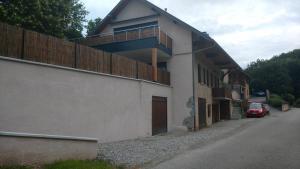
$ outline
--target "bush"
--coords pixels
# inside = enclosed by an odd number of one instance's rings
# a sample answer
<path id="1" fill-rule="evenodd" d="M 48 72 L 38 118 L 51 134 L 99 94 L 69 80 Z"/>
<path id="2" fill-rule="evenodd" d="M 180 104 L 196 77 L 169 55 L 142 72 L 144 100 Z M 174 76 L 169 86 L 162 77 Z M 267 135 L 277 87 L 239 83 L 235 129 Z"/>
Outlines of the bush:
<path id="1" fill-rule="evenodd" d="M 270 105 L 277 108 L 282 106 L 283 101 L 281 97 L 270 97 L 269 102 Z"/>
<path id="2" fill-rule="evenodd" d="M 42 168 L 45 169 L 120 169 L 123 167 L 116 167 L 105 161 L 97 160 L 66 160 L 64 161 L 58 161 L 51 164 L 46 165 Z"/>
<path id="3" fill-rule="evenodd" d="M 275 98 L 283 99 L 278 95 L 276 94 L 271 94 L 270 97 L 270 99 Z"/>
<path id="4" fill-rule="evenodd" d="M 58 161 L 50 164 L 46 164 L 42 166 L 41 166 L 38 168 L 45 169 L 124 169 L 124 167 L 120 167 L 116 166 L 113 165 L 108 162 L 100 160 L 65 160 L 63 161 Z M 1 166 L 0 164 L 0 169 L 32 169 L 36 167 L 34 167 L 17 165 L 9 166 Z"/>
<path id="5" fill-rule="evenodd" d="M 295 96 L 289 93 L 287 94 L 282 95 L 283 100 L 287 101 L 290 105 L 294 105 L 293 104 L 295 100 Z"/>
<path id="6" fill-rule="evenodd" d="M 296 107 L 300 108 L 300 98 L 298 98 L 295 102 L 295 107 Z"/>

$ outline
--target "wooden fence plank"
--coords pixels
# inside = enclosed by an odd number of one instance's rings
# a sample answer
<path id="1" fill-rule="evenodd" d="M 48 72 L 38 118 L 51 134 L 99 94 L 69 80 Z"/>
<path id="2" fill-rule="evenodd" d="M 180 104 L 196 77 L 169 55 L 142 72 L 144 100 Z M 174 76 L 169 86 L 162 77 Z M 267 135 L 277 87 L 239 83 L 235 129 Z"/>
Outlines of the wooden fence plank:
<path id="1" fill-rule="evenodd" d="M 3 56 L 8 56 L 7 53 L 7 45 L 6 41 L 7 37 L 7 25 L 1 22 L 0 23 L 0 55 Z"/>
<path id="2" fill-rule="evenodd" d="M 4 23 L 0 23 L 0 55 L 10 57 L 17 58 L 21 58 L 22 53 L 23 35 L 23 29 L 18 27 L 12 26 Z"/>
<path id="3" fill-rule="evenodd" d="M 112 57 L 111 53 L 105 52 L 103 52 L 103 73 L 106 73 L 111 74 L 112 72 L 111 67 L 112 69 Z"/>
<path id="4" fill-rule="evenodd" d="M 34 31 L 26 30 L 5 24 L 0 22 L 0 55 L 12 57 L 21 58 L 22 52 L 24 55 L 23 59 L 57 65 L 68 67 L 75 67 L 81 69 L 98 72 L 128 77 L 133 78 L 137 78 L 152 81 L 152 66 L 126 57 L 120 56 L 78 44 L 35 32 Z M 158 82 L 170 85 L 170 76 L 169 72 L 163 70 L 159 70 L 158 75 Z M 158 34 L 158 29 L 148 28 L 150 29 L 145 29 L 141 32 L 141 36 L 144 37 L 152 36 Z M 138 38 L 140 32 L 134 31 L 128 33 L 126 38 L 133 39 Z M 124 40 L 124 33 L 120 33 L 118 40 Z"/>
<path id="5" fill-rule="evenodd" d="M 131 59 L 113 54 L 112 57 L 112 74 L 122 76 L 133 78 L 137 78 L 136 75 L 137 74 L 136 61 Z"/>
<path id="6" fill-rule="evenodd" d="M 138 73 L 137 72 L 138 79 L 142 79 L 146 80 L 153 81 L 152 70 L 152 66 L 142 62 L 137 62 L 138 70 L 137 69 Z"/>

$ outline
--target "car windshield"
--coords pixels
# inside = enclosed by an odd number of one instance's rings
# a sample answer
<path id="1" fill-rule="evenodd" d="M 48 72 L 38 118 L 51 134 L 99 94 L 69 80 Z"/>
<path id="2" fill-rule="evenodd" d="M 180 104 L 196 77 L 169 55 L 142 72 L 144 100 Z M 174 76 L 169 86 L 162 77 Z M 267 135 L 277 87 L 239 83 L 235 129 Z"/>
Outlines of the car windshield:
<path id="1" fill-rule="evenodd" d="M 251 109 L 261 109 L 262 107 L 263 106 L 259 103 L 251 103 L 249 107 Z"/>

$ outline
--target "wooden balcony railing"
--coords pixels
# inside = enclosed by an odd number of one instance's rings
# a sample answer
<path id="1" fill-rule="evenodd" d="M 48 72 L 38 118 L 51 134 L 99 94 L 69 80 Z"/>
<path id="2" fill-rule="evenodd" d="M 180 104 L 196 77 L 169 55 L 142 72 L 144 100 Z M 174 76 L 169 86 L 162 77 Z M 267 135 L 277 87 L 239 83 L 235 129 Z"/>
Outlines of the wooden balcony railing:
<path id="1" fill-rule="evenodd" d="M 170 85 L 170 72 L 166 71 L 167 70 L 158 69 L 157 75 L 158 79 L 157 77 L 157 82 L 162 84 L 169 85 Z"/>
<path id="2" fill-rule="evenodd" d="M 62 66 L 77 69 L 126 77 L 130 78 L 141 79 L 149 81 L 153 81 L 153 73 L 154 73 L 152 65 L 122 56 L 85 46 L 47 35 L 13 26 L 0 22 L 0 56 L 2 56 L 42 63 Z M 158 78 L 155 82 L 167 85 L 170 85 L 170 72 L 164 69 L 157 69 L 157 76 Z"/>
<path id="3" fill-rule="evenodd" d="M 169 49 L 172 49 L 173 40 L 172 39 L 169 35 L 160 29 L 160 27 L 156 26 L 148 26 L 146 27 L 142 27 L 130 29 L 119 31 L 117 31 L 112 34 L 102 34 L 90 36 L 84 39 L 79 39 L 78 41 L 82 44 L 89 46 L 94 46 L 112 43 L 115 42 L 122 42 L 126 41 L 143 39 L 152 37 L 156 37 L 158 41 L 158 43 L 163 45 L 164 46 Z"/>
<path id="4" fill-rule="evenodd" d="M 212 94 L 213 98 L 218 98 L 223 99 L 221 98 L 226 99 L 232 99 L 232 95 L 231 90 L 232 89 L 225 87 L 221 88 L 213 88 L 212 90 Z"/>

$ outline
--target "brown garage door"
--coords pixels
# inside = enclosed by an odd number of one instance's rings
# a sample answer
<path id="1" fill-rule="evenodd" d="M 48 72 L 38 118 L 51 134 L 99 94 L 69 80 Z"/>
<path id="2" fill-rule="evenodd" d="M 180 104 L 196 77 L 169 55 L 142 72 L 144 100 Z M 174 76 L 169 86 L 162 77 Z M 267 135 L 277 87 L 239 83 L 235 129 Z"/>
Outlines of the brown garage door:
<path id="1" fill-rule="evenodd" d="M 212 122 L 215 123 L 219 121 L 219 104 L 213 104 L 212 107 L 212 116 L 213 114 L 212 118 Z"/>
<path id="2" fill-rule="evenodd" d="M 199 121 L 199 127 L 201 128 L 206 127 L 206 99 L 200 98 L 198 98 L 198 105 Z"/>
<path id="3" fill-rule="evenodd" d="M 152 135 L 154 135 L 162 133 L 167 132 L 167 98 L 163 97 L 152 96 Z"/>

